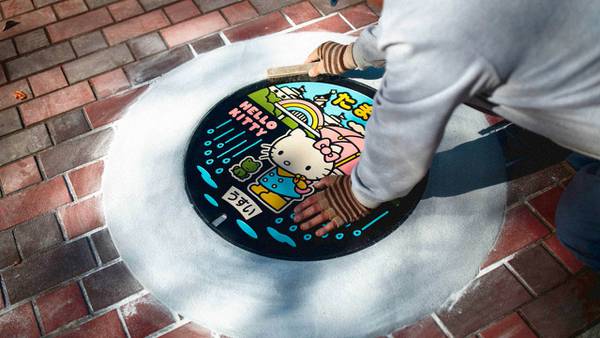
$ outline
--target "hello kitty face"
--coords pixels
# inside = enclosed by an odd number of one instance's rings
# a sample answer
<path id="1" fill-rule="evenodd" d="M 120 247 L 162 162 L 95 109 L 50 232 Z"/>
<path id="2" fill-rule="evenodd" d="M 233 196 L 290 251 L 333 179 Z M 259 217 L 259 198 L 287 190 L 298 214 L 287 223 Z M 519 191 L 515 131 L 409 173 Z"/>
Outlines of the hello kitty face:
<path id="1" fill-rule="evenodd" d="M 334 166 L 333 162 L 325 160 L 324 156 L 320 150 L 314 147 L 315 140 L 310 138 L 300 129 L 294 129 L 288 134 L 278 139 L 270 145 L 263 145 L 263 157 L 260 159 L 266 159 L 267 155 L 277 166 L 293 174 L 299 174 L 304 176 L 309 180 L 317 180 L 329 175 L 332 171 Z"/>

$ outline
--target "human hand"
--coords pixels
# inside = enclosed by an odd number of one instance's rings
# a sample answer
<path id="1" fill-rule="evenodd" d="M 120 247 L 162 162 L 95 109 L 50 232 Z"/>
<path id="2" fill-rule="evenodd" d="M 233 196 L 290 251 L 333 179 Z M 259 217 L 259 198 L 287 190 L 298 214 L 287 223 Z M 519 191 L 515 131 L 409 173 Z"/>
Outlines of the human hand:
<path id="1" fill-rule="evenodd" d="M 314 77 L 321 74 L 326 74 L 337 75 L 349 70 L 356 69 L 357 67 L 353 57 L 353 44 L 345 45 L 330 41 L 329 41 L 322 44 L 309 55 L 305 63 L 317 62 L 308 72 L 309 76 Z"/>
<path id="2" fill-rule="evenodd" d="M 305 231 L 325 222 L 329 222 L 324 226 L 316 231 L 316 235 L 320 237 L 332 230 L 336 229 L 349 222 L 353 222 L 366 215 L 370 210 L 362 205 L 354 196 L 351 190 L 351 180 L 350 176 L 328 176 L 313 185 L 317 188 L 324 188 L 326 189 L 311 196 L 294 208 L 295 215 L 294 222 L 302 222 L 299 227 Z"/>

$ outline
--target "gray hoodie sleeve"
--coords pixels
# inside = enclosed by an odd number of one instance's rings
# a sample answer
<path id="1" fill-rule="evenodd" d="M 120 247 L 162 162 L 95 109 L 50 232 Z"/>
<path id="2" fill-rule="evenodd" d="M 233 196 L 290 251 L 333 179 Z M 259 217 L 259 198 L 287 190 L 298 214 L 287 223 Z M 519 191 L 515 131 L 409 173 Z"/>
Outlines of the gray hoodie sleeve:
<path id="1" fill-rule="evenodd" d="M 368 67 L 383 67 L 385 63 L 385 53 L 377 46 L 379 34 L 381 30 L 379 25 L 373 25 L 363 30 L 359 37 L 353 45 L 353 57 L 359 69 L 364 69 Z"/>
<path id="2" fill-rule="evenodd" d="M 365 145 L 359 162 L 352 172 L 352 189 L 355 196 L 363 205 L 373 208 L 381 203 L 406 195 L 427 172 L 436 149 L 440 142 L 447 122 L 453 110 L 466 98 L 483 88 L 491 87 L 498 83 L 496 73 L 486 60 L 475 53 L 455 45 L 428 41 L 422 44 L 407 43 L 387 44 L 385 48 L 386 58 L 386 71 L 374 101 L 373 113 L 367 124 L 365 138 Z"/>

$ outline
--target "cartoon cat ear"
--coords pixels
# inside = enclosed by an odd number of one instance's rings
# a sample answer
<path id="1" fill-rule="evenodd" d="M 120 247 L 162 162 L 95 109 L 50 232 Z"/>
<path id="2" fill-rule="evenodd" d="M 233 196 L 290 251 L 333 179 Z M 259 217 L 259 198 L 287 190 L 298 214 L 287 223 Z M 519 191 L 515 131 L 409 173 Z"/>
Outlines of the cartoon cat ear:
<path id="1" fill-rule="evenodd" d="M 302 136 L 306 136 L 306 135 L 302 129 L 298 128 L 292 130 L 290 135 L 293 136 L 297 136 L 295 137 Z"/>

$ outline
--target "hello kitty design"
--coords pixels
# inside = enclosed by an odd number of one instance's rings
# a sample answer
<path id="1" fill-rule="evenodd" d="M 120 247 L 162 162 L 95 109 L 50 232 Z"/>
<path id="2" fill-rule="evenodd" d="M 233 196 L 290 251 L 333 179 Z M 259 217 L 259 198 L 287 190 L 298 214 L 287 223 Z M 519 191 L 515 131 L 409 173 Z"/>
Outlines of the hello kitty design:
<path id="1" fill-rule="evenodd" d="M 264 160 L 268 159 L 272 162 L 273 166 L 262 174 L 255 182 L 248 187 L 249 191 L 258 197 L 260 201 L 273 211 L 278 213 L 285 209 L 292 201 L 302 199 L 314 191 L 312 183 L 330 174 L 334 168 L 335 161 L 339 159 L 342 148 L 326 138 L 317 140 L 308 137 L 302 129 L 294 129 L 276 140 L 271 144 L 263 144 L 262 154 L 259 159 Z"/>

